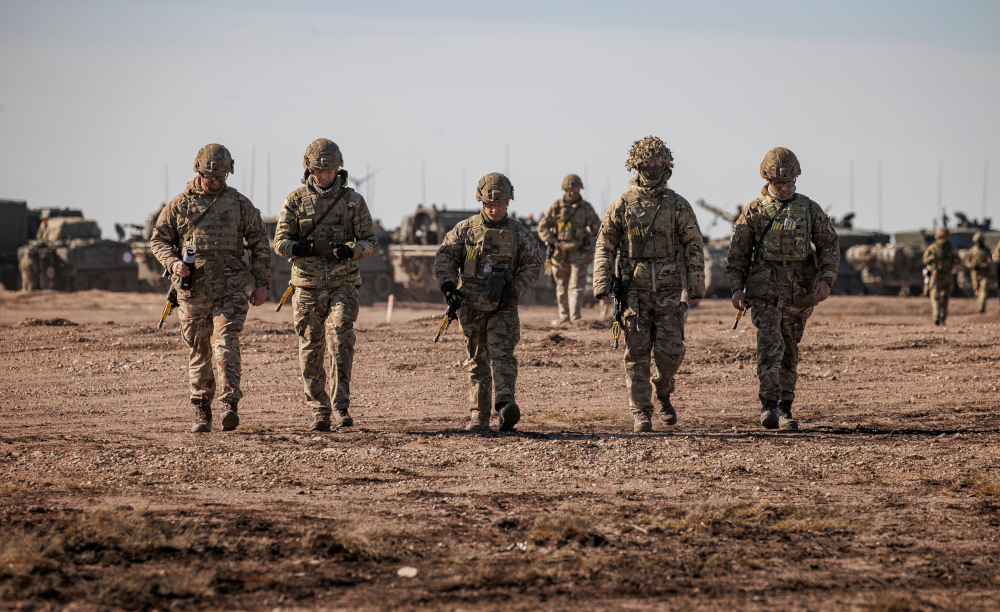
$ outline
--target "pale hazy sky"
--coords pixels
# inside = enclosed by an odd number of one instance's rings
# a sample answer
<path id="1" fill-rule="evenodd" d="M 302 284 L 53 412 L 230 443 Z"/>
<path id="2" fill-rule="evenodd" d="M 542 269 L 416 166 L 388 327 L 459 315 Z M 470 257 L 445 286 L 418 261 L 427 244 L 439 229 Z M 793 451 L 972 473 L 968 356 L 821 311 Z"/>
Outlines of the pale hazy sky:
<path id="1" fill-rule="evenodd" d="M 271 156 L 271 214 L 277 214 L 285 195 L 300 185 L 302 153 L 309 142 L 323 136 L 339 143 L 352 176 L 383 167 L 370 184 L 359 188 L 375 215 L 391 228 L 421 200 L 421 165 L 426 167 L 426 202 L 472 207 L 477 178 L 506 167 L 505 148 L 510 145 L 509 175 L 515 187 L 514 211 L 538 214 L 560 195 L 561 178 L 572 171 L 585 177 L 584 196 L 600 209 L 628 187 L 624 161 L 632 141 L 652 133 L 663 138 L 675 153 L 673 188 L 691 201 L 701 198 L 727 209 L 754 199 L 760 190 L 759 162 L 769 148 L 786 145 L 798 155 L 804 169 L 798 188 L 838 216 L 850 210 L 849 163 L 854 162 L 858 226 L 878 226 L 876 164 L 882 162 L 884 228 L 893 231 L 929 225 L 937 207 L 939 161 L 943 162 L 943 206 L 978 217 L 982 210 L 984 163 L 989 162 L 988 216 L 1000 218 L 1000 1 L 979 1 L 559 2 L 284 2 L 59 2 L 2 0 L 0 12 L 0 198 L 26 199 L 30 206 L 80 207 L 110 235 L 115 221 L 139 223 L 164 200 L 164 165 L 168 165 L 171 198 L 191 179 L 194 155 L 203 144 L 220 141 L 234 153 L 237 173 L 229 181 L 268 213 L 266 158 Z M 256 146 L 255 180 L 250 183 L 251 147 Z M 704 230 L 713 215 L 698 212 Z"/>

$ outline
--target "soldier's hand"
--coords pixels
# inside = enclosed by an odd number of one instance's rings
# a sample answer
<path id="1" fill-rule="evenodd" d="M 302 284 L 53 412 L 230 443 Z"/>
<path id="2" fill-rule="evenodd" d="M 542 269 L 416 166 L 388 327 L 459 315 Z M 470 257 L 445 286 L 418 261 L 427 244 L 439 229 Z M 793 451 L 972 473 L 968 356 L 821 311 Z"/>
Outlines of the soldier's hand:
<path id="1" fill-rule="evenodd" d="M 267 288 L 263 287 L 257 287 L 251 294 L 250 299 L 250 303 L 254 306 L 258 306 L 262 305 L 265 301 L 267 296 Z"/>
<path id="2" fill-rule="evenodd" d="M 817 289 L 815 294 L 817 302 L 818 303 L 825 301 L 829 297 L 831 293 L 831 286 L 825 281 L 820 281 L 818 284 Z"/>
<path id="3" fill-rule="evenodd" d="M 601 293 L 595 295 L 595 298 L 600 301 L 604 302 L 608 301 L 609 297 L 609 293 Z"/>
<path id="4" fill-rule="evenodd" d="M 182 277 L 186 277 L 190 275 L 190 271 L 187 265 L 181 261 L 177 261 L 172 264 L 171 269 L 171 273 L 178 276 Z"/>
<path id="5" fill-rule="evenodd" d="M 292 247 L 292 257 L 306 257 L 312 255 L 314 250 L 314 239 L 310 239 L 296 242 Z"/>
<path id="6" fill-rule="evenodd" d="M 442 285 L 441 289 L 445 297 L 448 306 L 456 309 L 460 309 L 465 296 L 460 290 L 458 290 L 453 282 L 447 281 Z"/>
<path id="7" fill-rule="evenodd" d="M 354 258 L 354 251 L 350 246 L 344 243 L 337 243 L 332 245 L 333 251 L 336 258 L 342 260 L 348 260 Z"/>
<path id="8" fill-rule="evenodd" d="M 733 295 L 732 299 L 732 303 L 734 307 L 738 310 L 745 310 L 744 290 L 737 290 Z"/>

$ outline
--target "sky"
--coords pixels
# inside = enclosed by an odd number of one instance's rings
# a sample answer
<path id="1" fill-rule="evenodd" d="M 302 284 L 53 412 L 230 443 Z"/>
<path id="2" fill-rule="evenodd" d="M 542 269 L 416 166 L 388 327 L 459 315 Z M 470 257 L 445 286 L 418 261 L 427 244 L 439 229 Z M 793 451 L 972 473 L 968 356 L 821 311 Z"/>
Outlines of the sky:
<path id="1" fill-rule="evenodd" d="M 199 147 L 215 141 L 231 149 L 237 166 L 228 183 L 250 197 L 265 216 L 279 214 L 283 197 L 301 185 L 303 151 L 314 138 L 329 138 L 340 144 L 351 177 L 375 176 L 358 187 L 375 217 L 392 229 L 421 202 L 473 209 L 476 181 L 489 171 L 507 172 L 515 188 L 513 212 L 537 216 L 560 195 L 561 179 L 570 172 L 584 177 L 584 196 L 601 212 L 628 187 L 624 165 L 631 142 L 648 135 L 660 136 L 676 158 L 671 187 L 693 203 L 698 198 L 729 210 L 753 200 L 760 192 L 759 162 L 771 147 L 786 146 L 796 153 L 804 170 L 797 187 L 836 217 L 856 210 L 856 226 L 894 231 L 932 226 L 940 198 L 945 210 L 982 216 L 985 189 L 987 217 L 1000 218 L 1000 3 L 992 1 L 688 2 L 486 2 L 464 1 L 271 2 L 208 0 L 193 2 L 4 0 L 0 5 L 0 198 L 27 200 L 29 207 L 78 207 L 112 236 L 114 223 L 138 223 L 185 187 Z M 702 230 L 717 236 L 729 231 L 728 224 L 699 209 Z"/>

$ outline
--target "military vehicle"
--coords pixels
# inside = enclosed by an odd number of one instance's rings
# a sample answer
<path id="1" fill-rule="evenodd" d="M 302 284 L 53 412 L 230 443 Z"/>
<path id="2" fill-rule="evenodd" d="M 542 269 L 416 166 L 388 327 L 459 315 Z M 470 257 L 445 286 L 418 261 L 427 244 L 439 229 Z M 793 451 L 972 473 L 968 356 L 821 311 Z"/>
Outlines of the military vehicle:
<path id="1" fill-rule="evenodd" d="M 922 257 L 923 250 L 905 246 L 880 243 L 878 244 L 861 244 L 853 246 L 847 250 L 845 257 L 854 269 L 858 270 L 866 293 L 877 295 L 921 295 L 924 284 Z"/>
<path id="2" fill-rule="evenodd" d="M 38 274 L 36 287 L 40 289 L 52 289 L 60 291 L 77 291 L 89 289 L 102 289 L 114 291 L 139 291 L 141 287 L 136 274 L 136 267 L 130 246 L 118 241 L 103 239 L 100 227 L 96 222 L 73 216 L 46 216 L 42 220 L 36 238 L 18 249 L 19 257 L 26 257 L 33 261 Z"/>
<path id="3" fill-rule="evenodd" d="M 19 250 L 36 237 L 43 220 L 59 217 L 83 217 L 82 212 L 75 209 L 52 208 L 28 209 L 26 202 L 21 200 L 0 200 L 0 281 L 7 290 L 16 290 L 22 287 Z"/>
<path id="4" fill-rule="evenodd" d="M 419 204 L 413 215 L 405 217 L 400 226 L 392 234 L 392 243 L 388 248 L 391 259 L 396 287 L 400 299 L 416 301 L 443 302 L 443 298 L 434 275 L 434 261 L 437 249 L 448 232 L 461 221 L 479 213 L 479 209 L 450 210 L 443 206 L 439 208 L 432 204 L 429 208 Z M 555 288 L 549 285 L 547 277 L 542 273 L 536 286 L 520 300 L 520 304 L 555 304 Z M 546 248 L 537 235 L 537 223 L 533 217 L 519 219 L 534 235 L 543 254 Z M 594 302 L 592 295 L 592 283 L 588 283 L 589 292 L 585 294 L 585 305 L 590 294 L 590 303 Z M 512 212 L 511 218 L 518 218 Z"/>

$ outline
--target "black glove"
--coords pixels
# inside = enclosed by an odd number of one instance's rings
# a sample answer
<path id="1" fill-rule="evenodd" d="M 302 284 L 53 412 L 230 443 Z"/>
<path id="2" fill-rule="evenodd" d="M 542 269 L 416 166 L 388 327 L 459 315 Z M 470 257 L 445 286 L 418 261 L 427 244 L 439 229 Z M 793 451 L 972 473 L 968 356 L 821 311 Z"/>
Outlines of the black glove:
<path id="1" fill-rule="evenodd" d="M 312 255 L 314 250 L 314 239 L 310 238 L 311 239 L 296 242 L 292 248 L 292 257 L 306 257 Z"/>
<path id="2" fill-rule="evenodd" d="M 332 245 L 333 252 L 336 258 L 340 260 L 348 260 L 354 258 L 354 252 L 351 247 L 344 243 L 336 243 Z"/>
<path id="3" fill-rule="evenodd" d="M 450 281 L 447 281 L 440 287 L 445 297 L 448 306 L 457 310 L 461 308 L 465 296 L 461 291 L 457 289 L 454 283 Z"/>
<path id="4" fill-rule="evenodd" d="M 505 270 L 495 269 L 487 279 L 485 288 L 487 301 L 492 302 L 499 302 L 502 296 L 505 283 Z"/>
<path id="5" fill-rule="evenodd" d="M 513 275 L 509 269 L 504 269 L 504 285 L 502 295 L 504 301 L 509 304 L 513 304 L 516 299 L 516 295 Z"/>

